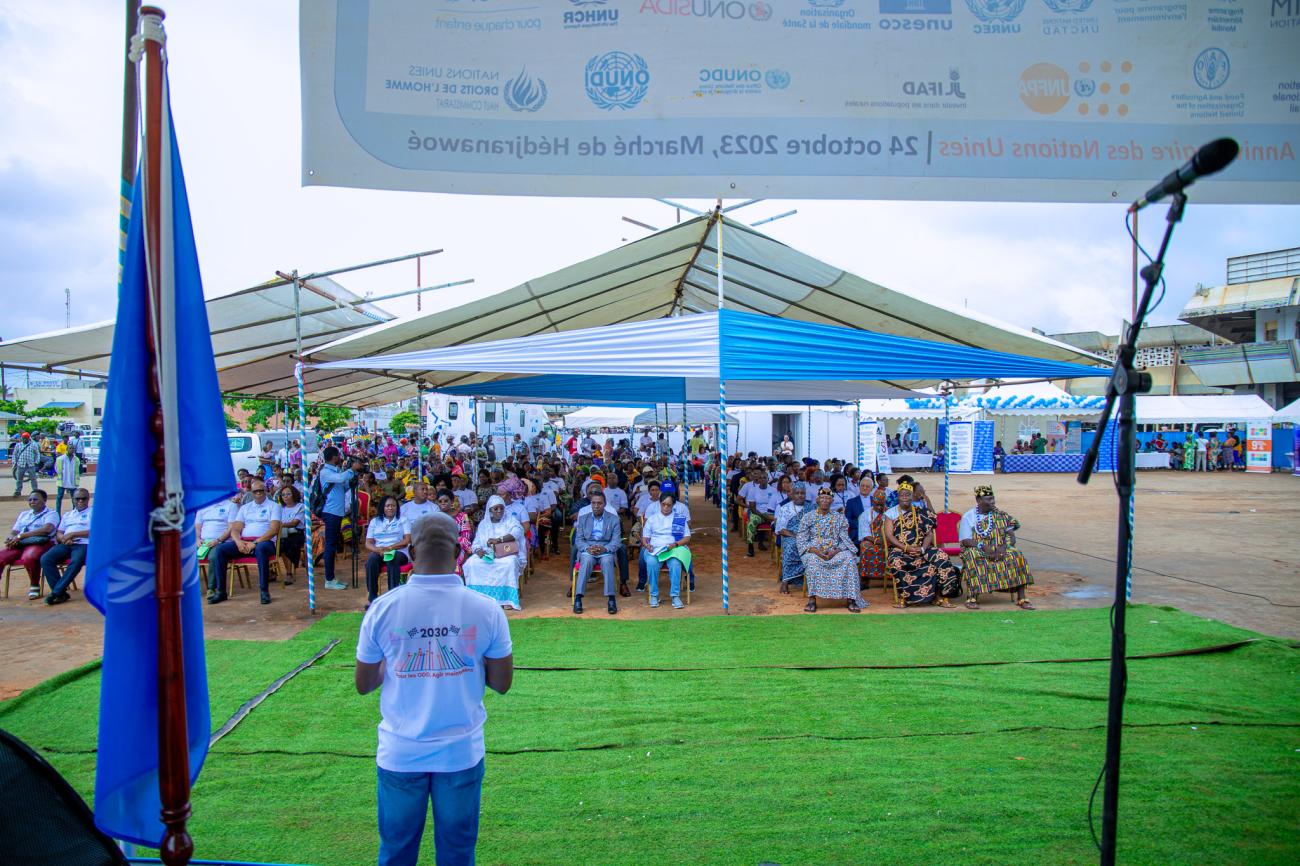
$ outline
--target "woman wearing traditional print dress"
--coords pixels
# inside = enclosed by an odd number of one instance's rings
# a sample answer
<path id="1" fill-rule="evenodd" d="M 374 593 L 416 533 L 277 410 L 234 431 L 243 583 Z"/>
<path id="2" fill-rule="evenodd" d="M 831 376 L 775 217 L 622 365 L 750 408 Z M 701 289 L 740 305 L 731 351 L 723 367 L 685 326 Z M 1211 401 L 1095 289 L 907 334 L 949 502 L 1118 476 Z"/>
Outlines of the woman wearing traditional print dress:
<path id="1" fill-rule="evenodd" d="M 805 514 L 813 510 L 812 504 L 806 501 L 806 492 L 801 485 L 789 485 L 789 500 L 779 506 L 775 516 L 774 531 L 780 542 L 781 558 L 780 589 L 781 594 L 788 594 L 792 582 L 803 578 L 805 571 L 797 540 L 800 523 Z M 783 481 L 790 480 L 783 476 Z"/>
<path id="2" fill-rule="evenodd" d="M 948 599 L 960 593 L 960 573 L 944 553 L 934 546 L 935 519 L 931 511 L 915 509 L 912 504 L 912 485 L 901 481 L 897 487 L 898 504 L 885 512 L 885 533 L 888 546 L 888 567 L 895 579 L 899 594 L 898 608 L 934 603 L 942 607 L 953 607 Z"/>
<path id="3" fill-rule="evenodd" d="M 454 519 L 458 527 L 456 573 L 463 576 L 463 563 L 473 549 L 473 541 L 475 534 L 475 529 L 466 513 L 463 509 L 459 500 L 452 491 L 444 489 L 437 494 L 437 505 L 446 514 Z"/>
<path id="4" fill-rule="evenodd" d="M 883 587 L 886 579 L 886 543 L 882 532 L 886 505 L 886 491 L 878 488 L 871 493 L 871 508 L 859 516 L 860 561 L 859 572 L 862 589 L 869 588 L 870 580 L 879 580 Z"/>
<path id="5" fill-rule="evenodd" d="M 978 597 L 981 592 L 1010 591 L 1016 604 L 1027 611 L 1035 609 L 1025 596 L 1025 587 L 1033 582 L 1023 555 L 1015 546 L 1015 532 L 1021 527 L 1016 519 L 997 509 L 993 489 L 988 484 L 975 487 L 976 507 L 962 516 L 959 527 L 963 572 L 962 577 L 968 597 L 965 603 L 967 608 L 978 609 Z"/>
<path id="6" fill-rule="evenodd" d="M 848 533 L 848 525 L 842 513 L 831 510 L 833 495 L 830 488 L 824 486 L 818 493 L 816 510 L 802 516 L 797 535 L 797 541 L 804 565 L 809 599 L 804 611 L 816 613 L 818 598 L 845 598 L 848 611 L 856 613 L 868 604 L 860 594 L 854 545 Z"/>

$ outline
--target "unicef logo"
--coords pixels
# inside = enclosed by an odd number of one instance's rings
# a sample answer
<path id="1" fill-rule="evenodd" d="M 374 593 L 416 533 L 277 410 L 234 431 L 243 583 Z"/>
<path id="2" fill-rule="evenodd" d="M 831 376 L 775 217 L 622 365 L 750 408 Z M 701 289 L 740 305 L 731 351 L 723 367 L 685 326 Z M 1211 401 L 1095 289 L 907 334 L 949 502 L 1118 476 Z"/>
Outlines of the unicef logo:
<path id="1" fill-rule="evenodd" d="M 1096 83 L 1094 79 L 1088 78 L 1079 78 L 1074 83 L 1074 90 L 1077 96 L 1084 98 L 1089 98 L 1093 96 L 1096 91 Z"/>
<path id="2" fill-rule="evenodd" d="M 592 58 L 585 66 L 585 84 L 587 95 L 597 107 L 607 110 L 616 108 L 629 109 L 637 105 L 646 95 L 650 78 L 647 64 L 640 55 L 619 51 L 612 51 Z"/>
<path id="3" fill-rule="evenodd" d="M 785 89 L 789 86 L 791 79 L 790 72 L 780 69 L 769 69 L 765 74 L 764 78 L 766 83 L 769 88 L 779 90 Z"/>
<path id="4" fill-rule="evenodd" d="M 1086 11 L 1092 4 L 1093 0 L 1043 0 L 1050 11 L 1057 13 L 1080 13 Z"/>
<path id="5" fill-rule="evenodd" d="M 1210 48 L 1201 52 L 1197 57 L 1194 63 L 1194 73 L 1195 79 L 1199 86 L 1206 90 L 1214 90 L 1223 85 L 1228 79 L 1230 72 L 1230 61 L 1226 52 L 1218 48 Z"/>
<path id="6" fill-rule="evenodd" d="M 510 109 L 519 112 L 536 112 L 546 103 L 548 93 L 545 83 L 540 79 L 534 79 L 524 68 L 516 77 L 508 80 L 505 85 L 503 93 L 504 100 Z"/>
<path id="7" fill-rule="evenodd" d="M 987 22 L 1010 22 L 1019 16 L 1023 10 L 1026 0 L 966 0 L 966 4 L 972 13 L 982 21 Z"/>

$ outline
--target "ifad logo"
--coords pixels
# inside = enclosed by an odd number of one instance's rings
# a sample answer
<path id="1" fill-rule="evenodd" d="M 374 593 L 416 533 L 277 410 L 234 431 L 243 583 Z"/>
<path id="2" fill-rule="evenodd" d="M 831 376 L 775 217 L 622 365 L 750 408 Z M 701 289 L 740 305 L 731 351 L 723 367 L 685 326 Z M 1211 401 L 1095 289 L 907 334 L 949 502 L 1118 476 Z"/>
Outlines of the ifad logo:
<path id="1" fill-rule="evenodd" d="M 631 109 L 641 102 L 648 90 L 650 75 L 646 62 L 640 55 L 619 51 L 611 51 L 594 57 L 586 64 L 584 78 L 587 95 L 596 106 L 605 110 L 620 109 Z"/>
<path id="2" fill-rule="evenodd" d="M 531 76 L 525 68 L 515 77 L 507 81 L 503 89 L 503 97 L 508 107 L 517 112 L 536 112 L 546 103 L 548 92 L 543 80 Z"/>
<path id="3" fill-rule="evenodd" d="M 982 23 L 973 26 L 973 32 L 980 34 L 1011 34 L 1020 32 L 1020 25 L 1014 22 L 1023 11 L 1026 0 L 965 0 L 969 9 Z"/>
<path id="4" fill-rule="evenodd" d="M 1208 48 L 1200 53 L 1194 62 L 1193 71 L 1196 82 L 1203 90 L 1214 90 L 1226 83 L 1230 74 L 1230 61 L 1226 52 L 1218 48 Z"/>

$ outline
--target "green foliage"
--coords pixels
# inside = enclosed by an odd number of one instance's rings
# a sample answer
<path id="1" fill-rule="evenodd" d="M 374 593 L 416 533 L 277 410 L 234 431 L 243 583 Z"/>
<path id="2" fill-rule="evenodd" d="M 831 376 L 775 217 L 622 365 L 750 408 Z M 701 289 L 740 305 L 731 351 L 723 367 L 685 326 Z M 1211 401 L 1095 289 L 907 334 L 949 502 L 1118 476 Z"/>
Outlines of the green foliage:
<path id="1" fill-rule="evenodd" d="M 0 399 L 0 411 L 8 412 L 24 416 L 24 420 L 13 422 L 9 431 L 14 434 L 24 431 L 35 433 L 53 434 L 57 432 L 60 423 L 57 419 L 69 417 L 65 409 L 45 408 L 27 410 L 27 400 L 6 400 Z"/>
<path id="2" fill-rule="evenodd" d="M 478 862 L 524 864 L 818 863 L 1089 864 L 1097 858 L 1087 828 L 1087 800 L 1104 752 L 1107 661 L 1052 661 L 1106 656 L 1106 609 L 1032 613 L 993 608 L 977 614 L 925 612 L 895 616 L 711 617 L 645 620 L 511 619 L 517 674 L 509 695 L 488 694 L 487 761 Z M 1172 610 L 1135 605 L 1130 622 L 1130 652 L 1139 655 L 1257 639 L 1231 651 L 1130 662 L 1119 844 L 1125 864 L 1289 864 L 1295 862 L 1297 704 L 1292 645 Z M 208 663 L 214 728 L 250 696 L 336 636 L 340 646 L 268 699 L 213 748 L 194 791 L 192 831 L 204 856 L 344 866 L 375 859 L 374 731 L 379 695 L 357 697 L 351 679 L 360 614 L 335 614 L 282 643 L 208 641 Z M 32 743 L 87 797 L 92 790 L 99 673 L 87 669 L 0 705 L 0 725 Z M 330 802 L 331 821 L 314 820 L 302 804 Z M 965 667 L 904 667 L 950 663 L 991 663 Z M 432 862 L 432 831 L 425 830 L 426 859 Z M 316 716 L 330 718 L 329 727 L 302 723 Z"/>
<path id="3" fill-rule="evenodd" d="M 420 418 L 417 413 L 409 411 L 403 411 L 394 415 L 390 422 L 390 429 L 393 433 L 406 435 L 408 425 L 413 425 L 417 427 L 420 425 Z"/>
<path id="4" fill-rule="evenodd" d="M 250 413 L 246 422 L 249 430 L 268 429 L 268 425 L 278 421 L 282 427 L 287 419 L 289 428 L 298 427 L 298 408 L 296 400 L 279 401 L 257 398 L 227 397 L 223 398 L 226 406 L 239 409 Z M 309 426 L 321 431 L 331 431 L 345 425 L 352 417 L 352 410 L 318 403 L 306 403 L 305 408 Z M 227 414 L 227 428 L 233 427 L 233 420 Z M 280 412 L 277 417 L 277 405 Z"/>
<path id="5" fill-rule="evenodd" d="M 307 403 L 306 408 L 308 417 L 317 419 L 317 430 L 324 432 L 330 432 L 345 426 L 352 420 L 353 414 L 352 410 L 346 408 L 321 404 Z"/>
<path id="6" fill-rule="evenodd" d="M 13 400 L 0 399 L 0 411 L 6 412 L 19 415 L 26 415 L 26 401 L 17 399 Z"/>

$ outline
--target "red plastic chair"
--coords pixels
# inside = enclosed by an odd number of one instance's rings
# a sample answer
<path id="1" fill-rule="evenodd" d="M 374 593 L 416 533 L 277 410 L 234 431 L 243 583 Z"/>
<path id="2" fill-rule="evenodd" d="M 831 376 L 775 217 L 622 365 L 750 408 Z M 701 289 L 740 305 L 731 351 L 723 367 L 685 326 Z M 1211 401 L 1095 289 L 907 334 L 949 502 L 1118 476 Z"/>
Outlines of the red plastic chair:
<path id="1" fill-rule="evenodd" d="M 941 512 L 936 515 L 937 523 L 935 531 L 935 543 L 946 555 L 959 557 L 961 550 L 958 528 L 961 515 L 954 512 Z"/>

